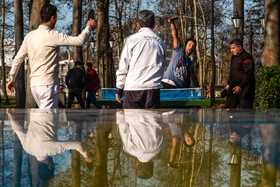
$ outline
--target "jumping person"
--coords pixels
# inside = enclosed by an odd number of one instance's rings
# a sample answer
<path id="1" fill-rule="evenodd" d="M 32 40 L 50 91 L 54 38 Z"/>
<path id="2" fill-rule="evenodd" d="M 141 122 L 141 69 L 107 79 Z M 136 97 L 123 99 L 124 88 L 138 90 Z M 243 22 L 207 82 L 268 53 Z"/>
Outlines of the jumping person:
<path id="1" fill-rule="evenodd" d="M 9 74 L 9 81 L 7 84 L 7 90 L 12 93 L 15 87 L 15 79 L 21 64 L 26 56 L 28 56 L 30 65 L 30 85 L 32 94 L 37 104 L 40 109 L 47 108 L 58 108 L 59 86 L 59 76 L 58 78 L 59 70 L 59 46 L 81 46 L 89 39 L 92 30 L 95 30 L 96 26 L 96 19 L 90 19 L 87 23 L 87 25 L 80 35 L 74 37 L 51 30 L 55 27 L 57 19 L 57 8 L 53 5 L 46 5 L 42 7 L 40 14 L 41 22 L 39 28 L 29 33 L 25 38 L 12 64 L 12 67 Z"/>
<path id="2" fill-rule="evenodd" d="M 162 83 L 164 89 L 185 88 L 189 88 L 190 86 L 190 78 L 192 78 L 193 83 L 194 87 L 199 87 L 199 84 L 195 75 L 193 67 L 193 63 L 189 57 L 194 51 L 196 46 L 196 40 L 190 38 L 185 41 L 185 47 L 182 46 L 179 39 L 177 30 L 174 21 L 178 19 L 178 17 L 176 17 L 168 19 L 168 22 L 171 23 L 171 30 L 173 41 L 173 50 L 171 59 L 167 69 L 163 76 Z"/>

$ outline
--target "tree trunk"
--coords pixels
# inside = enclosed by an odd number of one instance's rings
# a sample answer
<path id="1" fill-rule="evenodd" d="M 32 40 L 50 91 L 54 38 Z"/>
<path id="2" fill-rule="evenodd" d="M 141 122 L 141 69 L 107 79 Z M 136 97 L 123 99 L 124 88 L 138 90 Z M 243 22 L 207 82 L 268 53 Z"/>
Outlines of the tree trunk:
<path id="1" fill-rule="evenodd" d="M 113 87 L 112 66 L 111 57 L 112 53 L 109 46 L 109 1 L 107 0 L 101 0 L 97 2 L 98 11 L 98 15 L 97 36 L 96 35 L 97 43 L 97 51 L 99 66 L 99 77 L 101 81 L 101 87 L 105 87 L 109 88 Z"/>
<path id="2" fill-rule="evenodd" d="M 2 3 L 2 17 L 1 34 L 1 58 L 2 74 L 2 93 L 3 91 L 4 100 L 5 104 L 8 104 L 9 102 L 7 93 L 6 88 L 6 77 L 5 64 L 5 60 L 4 55 L 5 57 L 4 50 L 4 32 L 5 28 L 4 30 L 5 22 L 5 0 L 2 0 L 1 5 Z"/>
<path id="3" fill-rule="evenodd" d="M 195 29 L 195 35 L 197 43 L 196 46 L 197 60 L 199 64 L 199 83 L 202 88 L 203 86 L 203 64 L 202 64 L 200 51 L 199 44 L 199 39 L 198 22 L 197 9 L 197 5 L 196 0 L 193 0 L 194 6 L 193 4 L 194 8 L 194 13 Z"/>
<path id="4" fill-rule="evenodd" d="M 266 0 L 265 3 L 265 42 L 263 52 L 261 57 L 261 61 L 263 66 L 280 66 L 280 0 L 276 0 L 274 1 L 270 0 Z"/>
<path id="5" fill-rule="evenodd" d="M 29 31 L 31 31 L 35 29 L 37 29 L 40 24 L 40 11 L 43 6 L 50 3 L 50 0 L 33 0 L 31 8 L 32 7 L 31 11 L 29 27 Z M 27 78 L 26 98 L 26 108 L 36 108 L 36 103 L 31 92 L 30 83 L 30 63 L 28 63 Z"/>
<path id="6" fill-rule="evenodd" d="M 72 186 L 75 187 L 80 187 L 81 183 L 81 174 L 80 169 L 81 171 L 80 162 L 80 154 L 78 151 L 74 150 L 72 150 L 71 153 L 71 159 L 72 177 Z M 81 141 L 81 123 L 78 122 L 80 121 L 74 121 L 72 127 L 73 130 L 72 135 L 72 140 L 75 141 Z"/>
<path id="7" fill-rule="evenodd" d="M 23 25 L 23 15 L 22 4 L 22 0 L 14 0 L 14 4 L 15 30 L 15 53 L 17 53 L 20 48 L 21 45 L 24 38 Z M 26 95 L 25 88 L 25 77 L 24 62 L 23 62 L 18 72 L 18 74 L 16 78 L 16 104 L 17 108 L 25 108 L 25 99 Z"/>
<path id="8" fill-rule="evenodd" d="M 73 0 L 73 17 L 72 34 L 74 36 L 78 36 L 81 32 L 82 14 L 82 0 Z M 74 46 L 73 55 L 74 62 L 77 61 L 81 61 L 83 63 L 82 46 Z"/>
<path id="9" fill-rule="evenodd" d="M 244 0 L 234 0 L 233 3 L 233 13 L 234 17 L 237 11 L 238 15 L 242 17 L 242 21 L 241 21 L 239 29 L 232 28 L 234 29 L 234 38 L 238 38 L 242 40 L 243 42 L 244 28 Z"/>

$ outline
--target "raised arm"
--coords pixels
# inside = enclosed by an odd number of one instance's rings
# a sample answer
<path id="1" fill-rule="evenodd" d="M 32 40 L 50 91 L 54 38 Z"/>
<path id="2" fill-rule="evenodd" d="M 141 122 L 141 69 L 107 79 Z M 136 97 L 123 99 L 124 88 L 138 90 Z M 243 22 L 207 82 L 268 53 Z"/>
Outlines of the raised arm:
<path id="1" fill-rule="evenodd" d="M 177 20 L 178 20 L 179 17 L 177 16 L 175 17 L 170 18 L 169 17 L 168 22 L 171 23 L 171 32 L 173 40 L 173 47 L 174 49 L 177 48 L 177 47 L 180 43 L 178 35 L 178 30 L 177 32 L 176 26 L 174 22 Z"/>

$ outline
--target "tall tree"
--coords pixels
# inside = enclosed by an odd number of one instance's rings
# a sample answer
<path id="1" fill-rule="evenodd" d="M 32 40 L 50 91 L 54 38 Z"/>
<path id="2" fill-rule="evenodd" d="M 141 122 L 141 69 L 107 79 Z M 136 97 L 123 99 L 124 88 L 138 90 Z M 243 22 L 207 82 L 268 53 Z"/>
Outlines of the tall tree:
<path id="1" fill-rule="evenodd" d="M 110 49 L 109 42 L 109 0 L 101 0 L 97 2 L 98 12 L 98 17 L 97 32 L 96 36 L 97 42 L 97 52 L 99 64 L 99 77 L 101 81 L 101 87 L 113 87 L 112 67 L 112 63 L 111 58 L 112 53 Z"/>
<path id="2" fill-rule="evenodd" d="M 78 36 L 81 32 L 82 14 L 82 0 L 73 0 L 73 17 L 72 34 L 74 36 Z M 74 61 L 79 61 L 83 62 L 82 47 L 83 46 L 74 46 L 73 57 Z"/>
<path id="3" fill-rule="evenodd" d="M 15 22 L 14 20 L 15 28 L 15 53 L 17 53 L 21 45 L 24 38 L 23 25 L 23 15 L 22 4 L 22 0 L 14 0 L 14 12 Z M 25 77 L 24 62 L 23 62 L 18 72 L 18 74 L 16 78 L 16 104 L 17 108 L 25 108 L 25 99 L 26 95 L 25 88 Z"/>
<path id="4" fill-rule="evenodd" d="M 43 6 L 50 3 L 50 0 L 32 0 L 32 3 L 31 8 L 32 6 L 31 12 L 29 26 L 29 31 L 31 31 L 38 28 L 40 24 L 40 11 Z M 36 103 L 32 95 L 30 85 L 30 65 L 28 62 L 27 79 L 26 97 L 26 108 L 36 108 Z"/>
<path id="5" fill-rule="evenodd" d="M 1 12 L 2 10 L 2 17 L 1 32 L 0 41 L 1 55 L 1 59 L 2 73 L 2 90 L 4 98 L 5 105 L 6 104 L 10 103 L 9 102 L 6 89 L 6 79 L 5 62 L 4 45 L 4 41 L 5 25 L 5 0 L 2 0 L 1 3 L 2 7 Z"/>
<path id="6" fill-rule="evenodd" d="M 261 58 L 262 65 L 265 66 L 280 66 L 280 0 L 266 0 L 265 3 L 265 43 L 263 51 Z"/>

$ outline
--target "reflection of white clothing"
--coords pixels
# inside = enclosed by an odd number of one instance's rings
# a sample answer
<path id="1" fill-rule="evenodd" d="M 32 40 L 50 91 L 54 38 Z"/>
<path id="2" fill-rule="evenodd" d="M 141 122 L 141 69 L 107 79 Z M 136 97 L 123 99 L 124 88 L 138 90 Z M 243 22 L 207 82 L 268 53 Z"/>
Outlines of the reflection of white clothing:
<path id="1" fill-rule="evenodd" d="M 30 122 L 27 133 L 24 132 L 23 128 L 17 121 L 12 119 L 10 120 L 12 127 L 18 136 L 25 151 L 30 154 L 36 157 L 38 161 L 46 160 L 48 156 L 53 156 L 62 152 L 69 150 L 76 150 L 80 152 L 84 157 L 88 157 L 88 153 L 83 149 L 80 141 L 56 141 L 57 125 L 53 122 L 58 123 L 58 115 L 55 110 L 51 111 L 52 110 L 40 110 L 36 109 L 30 111 Z"/>
<path id="2" fill-rule="evenodd" d="M 137 157 L 139 161 L 143 162 L 147 162 L 151 161 L 153 157 L 159 153 L 163 148 L 165 144 L 162 124 L 161 121 L 161 117 L 159 113 L 155 111 L 152 111 L 140 109 L 125 109 L 125 110 L 117 112 L 117 123 L 119 127 L 119 130 L 123 145 L 123 150 L 133 156 Z"/>
<path id="3" fill-rule="evenodd" d="M 168 124 L 170 128 L 171 132 L 171 136 L 179 139 L 182 137 L 182 131 L 178 126 L 177 124 L 176 126 L 176 116 L 178 115 L 174 114 L 169 114 L 171 115 L 162 115 L 162 118 L 163 122 Z"/>

